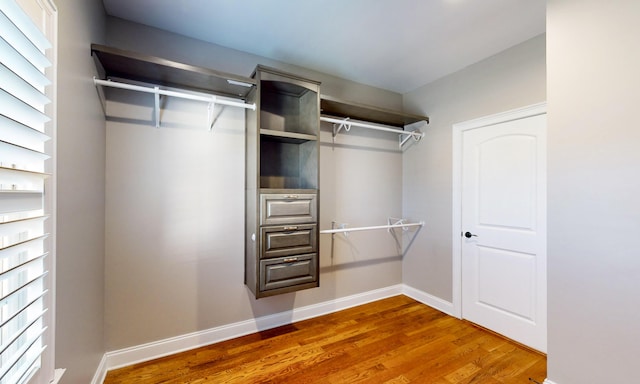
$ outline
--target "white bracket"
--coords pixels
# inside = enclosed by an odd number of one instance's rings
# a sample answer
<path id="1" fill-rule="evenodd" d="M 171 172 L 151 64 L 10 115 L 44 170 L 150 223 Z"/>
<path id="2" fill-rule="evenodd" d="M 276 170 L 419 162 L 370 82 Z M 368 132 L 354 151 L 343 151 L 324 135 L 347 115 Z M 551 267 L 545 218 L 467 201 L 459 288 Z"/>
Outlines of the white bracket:
<path id="1" fill-rule="evenodd" d="M 417 142 L 421 140 L 423 138 L 425 134 L 420 131 L 421 130 L 415 129 L 417 130 L 407 132 L 403 132 L 399 134 L 399 147 L 402 148 L 407 141 L 411 138 L 412 138 Z M 403 134 L 407 136 L 403 137 Z"/>
<path id="2" fill-rule="evenodd" d="M 349 132 L 351 128 L 351 124 L 348 122 L 349 118 L 345 118 L 345 119 L 338 123 L 334 123 L 333 126 L 333 136 L 332 134 L 333 143 L 335 143 L 335 138 L 338 134 L 343 129 L 347 132 Z"/>
<path id="3" fill-rule="evenodd" d="M 389 228 L 386 230 L 390 233 L 392 233 L 392 229 L 395 228 L 400 228 L 405 232 L 409 230 L 409 227 L 406 226 L 405 219 L 401 218 L 391 218 L 391 217 L 387 220 Z"/>
<path id="4" fill-rule="evenodd" d="M 207 126 L 210 132 L 213 130 L 214 120 L 213 114 L 215 107 L 216 103 L 215 96 L 212 101 L 208 103 L 207 110 Z"/>
<path id="5" fill-rule="evenodd" d="M 344 229 L 348 227 L 348 223 L 339 223 L 337 229 Z M 343 232 L 342 233 L 346 239 L 347 238 L 349 237 L 349 232 L 347 231 Z"/>
<path id="6" fill-rule="evenodd" d="M 155 109 L 154 107 L 155 117 L 155 124 L 156 128 L 160 128 L 160 100 L 159 87 L 155 86 L 157 87 L 154 87 L 154 103 Z"/>
<path id="7" fill-rule="evenodd" d="M 106 117 L 107 114 L 106 97 L 104 93 L 104 89 L 96 86 L 96 91 L 98 95 L 99 100 L 103 111 L 103 113 Z M 95 81 L 95 76 L 94 79 Z"/>

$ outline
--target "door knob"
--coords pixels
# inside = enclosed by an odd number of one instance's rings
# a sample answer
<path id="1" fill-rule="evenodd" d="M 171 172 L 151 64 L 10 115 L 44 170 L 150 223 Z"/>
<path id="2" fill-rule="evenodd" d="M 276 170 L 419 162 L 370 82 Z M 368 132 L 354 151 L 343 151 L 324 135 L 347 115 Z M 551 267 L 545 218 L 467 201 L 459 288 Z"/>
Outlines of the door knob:
<path id="1" fill-rule="evenodd" d="M 479 236 L 475 234 L 471 234 L 473 233 L 467 231 L 467 232 L 464 233 L 464 235 L 466 238 L 477 237 Z"/>

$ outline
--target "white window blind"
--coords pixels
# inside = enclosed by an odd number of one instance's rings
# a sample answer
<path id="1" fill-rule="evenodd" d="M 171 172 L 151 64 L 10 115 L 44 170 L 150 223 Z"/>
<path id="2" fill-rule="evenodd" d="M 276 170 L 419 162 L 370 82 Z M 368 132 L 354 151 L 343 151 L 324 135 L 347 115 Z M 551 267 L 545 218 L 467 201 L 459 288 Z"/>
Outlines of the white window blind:
<path id="1" fill-rule="evenodd" d="M 47 349 L 50 337 L 52 318 L 50 314 L 52 299 L 49 291 L 52 280 L 50 275 L 52 244 L 51 236 L 53 203 L 51 196 L 53 189 L 50 181 L 53 165 L 51 137 L 55 126 L 51 116 L 54 112 L 50 104 L 53 73 L 50 60 L 52 45 L 27 13 L 13 0 L 0 0 L 0 384 L 29 383 L 35 376 L 42 378 L 43 354 Z"/>

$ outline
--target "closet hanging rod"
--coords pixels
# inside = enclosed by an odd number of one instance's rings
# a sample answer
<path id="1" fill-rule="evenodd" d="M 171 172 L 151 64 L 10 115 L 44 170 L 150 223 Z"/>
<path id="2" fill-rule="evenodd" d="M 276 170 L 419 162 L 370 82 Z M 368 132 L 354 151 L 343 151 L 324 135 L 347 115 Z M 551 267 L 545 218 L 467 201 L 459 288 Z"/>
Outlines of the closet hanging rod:
<path id="1" fill-rule="evenodd" d="M 215 95 L 203 96 L 194 95 L 181 92 L 172 91 L 161 89 L 130 84 L 107 80 L 98 79 L 95 77 L 93 78 L 95 86 L 99 85 L 149 93 L 168 96 L 185 99 L 210 103 L 239 107 L 253 110 L 257 109 L 255 103 L 251 104 L 240 102 L 236 102 L 217 98 Z"/>
<path id="2" fill-rule="evenodd" d="M 327 230 L 321 230 L 320 233 L 323 234 L 330 234 L 350 232 L 360 231 L 375 230 L 384 229 L 401 228 L 418 226 L 422 227 L 424 224 L 424 222 L 419 222 L 417 223 L 409 223 L 393 224 L 377 226 L 362 227 L 346 228 L 342 228 Z"/>
<path id="3" fill-rule="evenodd" d="M 352 126 L 354 126 L 369 129 L 395 133 L 399 135 L 399 147 L 401 148 L 410 138 L 414 138 L 414 140 L 418 141 L 426 135 L 418 130 L 410 131 L 403 131 L 393 127 L 376 125 L 364 123 L 365 122 L 352 121 L 348 118 L 343 118 L 343 119 L 327 116 L 321 116 L 319 120 L 335 124 L 334 125 L 333 134 L 333 139 L 343 128 L 348 132 Z M 403 135 L 407 135 L 404 138 Z"/>

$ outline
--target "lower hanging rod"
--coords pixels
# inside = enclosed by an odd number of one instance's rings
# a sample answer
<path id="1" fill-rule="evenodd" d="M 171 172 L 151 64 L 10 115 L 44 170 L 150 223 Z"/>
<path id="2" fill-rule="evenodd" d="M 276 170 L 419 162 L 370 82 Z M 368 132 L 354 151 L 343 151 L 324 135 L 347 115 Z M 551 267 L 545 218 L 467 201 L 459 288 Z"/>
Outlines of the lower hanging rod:
<path id="1" fill-rule="evenodd" d="M 256 109 L 255 103 L 251 104 L 240 102 L 236 102 L 217 98 L 215 95 L 207 96 L 202 96 L 179 92 L 166 90 L 162 89 L 142 86 L 124 83 L 108 80 L 104 80 L 94 77 L 93 80 L 95 85 L 99 85 L 142 92 L 168 96 L 185 99 L 238 107 L 254 110 Z"/>
<path id="2" fill-rule="evenodd" d="M 351 232 L 359 231 L 376 230 L 382 229 L 401 228 L 418 226 L 422 227 L 424 224 L 424 222 L 419 222 L 417 223 L 406 223 L 385 225 L 377 226 L 361 227 L 347 228 L 343 228 L 327 230 L 321 230 L 320 233 L 323 234 L 329 234 Z"/>

